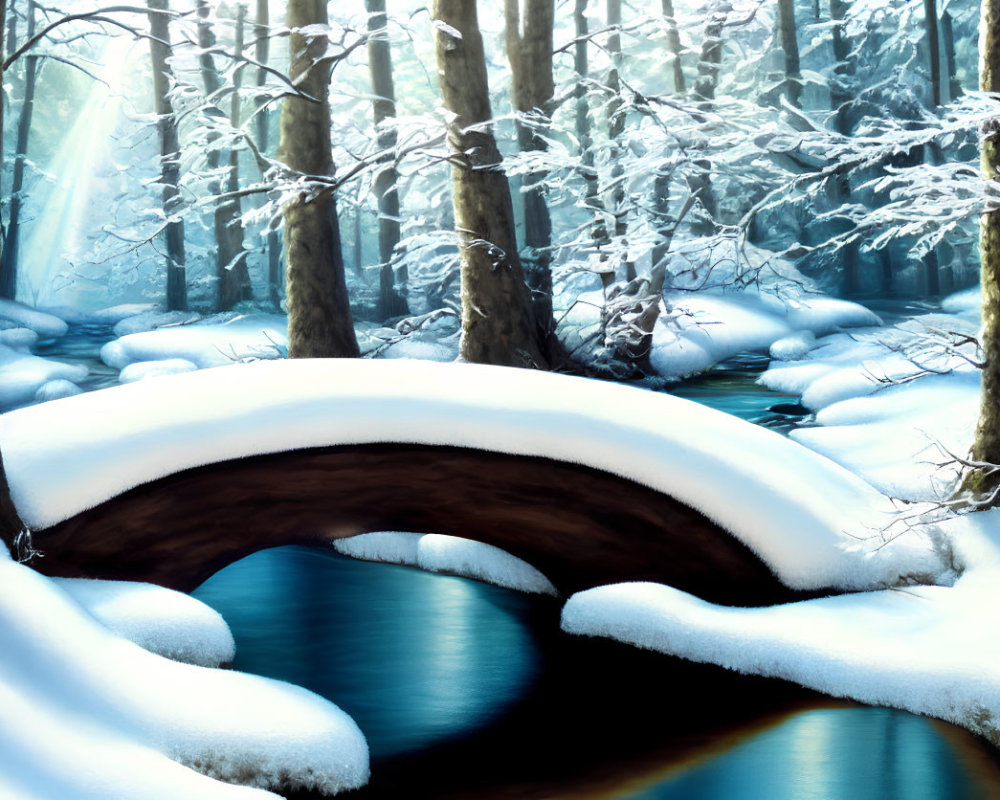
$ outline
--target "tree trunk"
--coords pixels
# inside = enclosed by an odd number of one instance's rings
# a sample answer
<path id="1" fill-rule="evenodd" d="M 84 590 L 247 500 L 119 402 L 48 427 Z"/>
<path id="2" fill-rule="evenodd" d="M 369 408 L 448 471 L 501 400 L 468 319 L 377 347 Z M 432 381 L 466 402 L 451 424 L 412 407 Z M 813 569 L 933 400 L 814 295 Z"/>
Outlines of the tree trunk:
<path id="1" fill-rule="evenodd" d="M 165 228 L 166 252 L 166 305 L 169 310 L 184 310 L 187 305 L 184 228 L 184 221 L 178 216 L 182 205 L 179 186 L 180 172 L 180 148 L 176 118 L 168 94 L 173 76 L 167 60 L 172 52 L 169 29 L 169 16 L 164 12 L 168 10 L 168 0 L 147 0 L 151 35 L 150 44 L 153 79 L 154 104 L 161 147 L 162 206 L 167 222 Z"/>
<path id="2" fill-rule="evenodd" d="M 244 251 L 240 205 L 238 200 L 217 201 L 213 215 L 214 231 L 217 246 L 216 261 L 216 310 L 229 311 L 237 302 L 252 299 L 251 286 Z M 208 102 L 214 106 L 221 86 L 221 80 L 210 50 L 217 43 L 209 22 L 210 8 L 207 0 L 197 0 L 199 64 Z M 238 189 L 237 151 L 231 147 L 226 182 L 214 177 L 209 184 L 209 194 L 216 195 Z M 216 132 L 210 132 L 208 136 L 209 149 L 206 155 L 207 167 L 213 172 L 218 170 L 222 162 L 222 148 L 213 144 L 220 138 Z M 234 83 L 229 122 L 235 129 L 239 124 L 239 84 L 241 73 L 238 67 L 234 74 Z M 243 24 L 246 7 L 239 3 L 237 7 L 236 36 L 236 53 L 242 52 Z"/>
<path id="3" fill-rule="evenodd" d="M 554 0 L 525 0 L 524 22 L 522 27 L 520 10 L 521 0 L 505 0 L 506 48 L 511 68 L 513 101 L 516 110 L 524 114 L 536 114 L 536 127 L 526 124 L 522 118 L 516 124 L 520 152 L 541 151 L 548 148 L 540 133 L 547 131 L 548 114 L 554 94 L 553 59 Z M 536 171 L 525 175 L 523 198 L 526 254 L 523 263 L 539 335 L 549 362 L 555 361 L 559 355 L 552 306 L 551 245 L 551 220 L 540 184 L 545 180 L 546 172 Z"/>
<path id="4" fill-rule="evenodd" d="M 13 300 L 16 295 L 20 248 L 20 218 L 23 205 L 22 195 L 30 131 L 31 127 L 37 76 L 37 56 L 25 55 L 24 96 L 16 136 L 9 215 L 5 236 L 5 245 L 0 255 L 0 297 Z M 27 13 L 27 39 L 35 34 L 35 0 L 28 0 Z"/>
<path id="5" fill-rule="evenodd" d="M 800 107 L 802 86 L 801 82 L 800 61 L 794 7 L 794 0 L 778 0 L 778 32 L 784 54 L 785 68 L 785 90 L 786 96 L 791 104 L 796 107 Z"/>
<path id="6" fill-rule="evenodd" d="M 982 347 L 985 361 L 981 375 L 981 404 L 971 455 L 973 461 L 1000 465 L 1000 211 L 991 211 L 980 216 L 980 240 L 982 311 Z M 1000 0 L 982 0 L 981 7 L 979 76 L 981 91 L 1000 92 Z M 984 178 L 995 186 L 1000 179 L 1000 116 L 981 123 L 981 167 Z M 965 477 L 962 489 L 986 497 L 1000 486 L 1000 473 L 989 474 L 986 470 L 974 470 Z M 990 504 L 999 505 L 995 497 Z"/>
<path id="7" fill-rule="evenodd" d="M 487 73 L 475 2 L 464 0 L 435 0 L 433 13 L 439 80 L 444 104 L 454 117 L 449 125 L 449 143 L 452 153 L 453 205 L 460 252 L 462 288 L 462 334 L 459 352 L 466 361 L 516 366 L 546 368 L 517 249 L 511 197 L 499 150 L 489 125 L 492 115 L 488 92 Z"/>
<path id="8" fill-rule="evenodd" d="M 598 179 L 592 147 L 591 126 L 586 81 L 589 75 L 588 42 L 588 25 L 585 13 L 589 0 L 575 0 L 574 20 L 576 37 L 574 62 L 578 80 L 576 98 L 576 131 L 581 150 L 581 171 L 586 185 L 584 205 L 592 214 L 594 222 L 591 232 L 593 243 L 600 253 L 610 242 L 604 217 L 604 209 L 599 197 Z M 605 290 L 613 283 L 613 273 L 601 271 L 600 276 Z M 607 258 L 606 252 L 601 252 L 602 264 Z"/>
<path id="9" fill-rule="evenodd" d="M 682 95 L 686 92 L 686 84 L 681 59 L 681 45 L 672 0 L 661 0 L 662 15 L 667 25 L 667 33 L 666 38 L 667 48 L 672 60 L 672 68 L 675 94 Z"/>
<path id="10" fill-rule="evenodd" d="M 331 190 L 319 188 L 309 192 L 304 191 L 284 207 L 286 270 L 289 355 L 293 357 L 355 357 L 359 355 L 347 293 L 335 199 Z M 290 30 L 290 75 L 297 88 L 308 97 L 287 96 L 281 111 L 279 157 L 291 169 L 304 175 L 329 176 L 333 174 L 329 100 L 330 66 L 325 57 L 329 39 L 321 32 L 328 24 L 326 0 L 289 0 L 287 7 L 287 25 Z M 299 29 L 311 27 L 306 35 Z"/>
<path id="11" fill-rule="evenodd" d="M 692 92 L 692 100 L 701 101 L 709 110 L 714 102 L 723 51 L 722 33 L 732 7 L 727 0 L 722 0 L 715 8 L 706 25 L 698 66 L 698 74 Z M 713 233 L 715 226 L 714 220 L 717 212 L 711 181 L 712 163 L 707 159 L 699 159 L 694 162 L 696 171 L 688 177 L 687 183 L 690 191 L 700 205 L 703 213 L 695 216 L 691 226 L 693 232 L 698 235 L 707 235 Z"/>
<path id="12" fill-rule="evenodd" d="M 613 164 L 611 172 L 611 211 L 614 221 L 614 235 L 623 251 L 627 252 L 627 211 L 624 172 L 621 161 L 623 155 L 620 140 L 625 128 L 626 115 L 622 109 L 620 73 L 623 63 L 620 35 L 620 29 L 622 17 L 622 0 L 607 0 L 607 24 L 611 32 L 608 39 L 607 49 L 612 60 L 612 66 L 606 84 L 613 97 L 609 105 L 609 140 L 611 145 L 609 156 Z M 622 259 L 625 281 L 633 281 L 636 276 L 634 263 L 624 255 Z"/>
<path id="13" fill-rule="evenodd" d="M 397 186 L 398 176 L 394 163 L 397 135 L 395 124 L 396 110 L 390 43 L 386 31 L 387 21 L 385 0 L 366 0 L 369 36 L 368 43 L 369 66 L 373 96 L 373 110 L 378 149 L 385 152 L 374 181 L 374 189 L 379 211 L 379 230 L 380 286 L 379 315 L 382 321 L 407 314 L 408 308 L 405 299 L 396 289 L 397 277 L 401 284 L 407 280 L 406 265 L 401 265 L 399 275 L 395 275 L 392 264 L 393 252 L 400 239 L 400 202 Z"/>
<path id="14" fill-rule="evenodd" d="M 933 107 L 939 107 L 942 101 L 941 88 L 941 67 L 936 0 L 922 0 L 925 14 L 925 25 L 929 50 L 929 60 Z"/>
<path id="15" fill-rule="evenodd" d="M 963 94 L 962 88 L 957 76 L 955 41 L 952 19 L 950 12 L 946 11 L 941 16 L 941 30 L 944 46 L 950 99 L 955 100 Z"/>
<path id="16" fill-rule="evenodd" d="M 834 23 L 832 30 L 832 46 L 834 61 L 834 78 L 830 86 L 830 97 L 831 109 L 834 113 L 834 126 L 837 132 L 843 136 L 848 136 L 850 132 L 847 112 L 851 98 L 845 89 L 845 83 L 851 69 L 849 61 L 850 53 L 850 44 L 846 36 L 845 28 L 846 4 L 843 0 L 828 0 L 831 19 Z M 841 249 L 843 256 L 843 270 L 842 293 L 846 296 L 856 295 L 860 290 L 860 271 L 859 246 L 857 242 L 852 242 Z M 850 180 L 846 174 L 839 173 L 831 179 L 831 199 L 838 206 L 849 202 L 851 194 Z"/>
<path id="17" fill-rule="evenodd" d="M 268 0 L 257 0 L 256 6 L 254 32 L 255 38 L 255 59 L 259 65 L 256 75 L 256 86 L 260 92 L 266 84 L 268 72 L 265 68 L 269 59 L 269 11 Z M 280 298 L 282 281 L 281 268 L 281 245 L 277 231 L 269 229 L 266 239 L 268 287 L 268 299 L 273 307 L 280 308 Z M 269 146 L 269 122 L 270 114 L 266 107 L 266 99 L 258 98 L 256 111 L 257 145 L 259 151 L 266 156 Z"/>

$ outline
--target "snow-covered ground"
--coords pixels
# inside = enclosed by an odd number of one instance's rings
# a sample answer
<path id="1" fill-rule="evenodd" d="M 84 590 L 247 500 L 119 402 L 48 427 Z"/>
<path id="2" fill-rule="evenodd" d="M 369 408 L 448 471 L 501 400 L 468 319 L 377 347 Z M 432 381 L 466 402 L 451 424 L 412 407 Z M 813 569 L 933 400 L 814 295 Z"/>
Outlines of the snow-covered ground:
<path id="1" fill-rule="evenodd" d="M 162 644 L 167 639 L 156 608 L 165 598 L 158 589 L 139 599 L 133 589 L 125 611 L 113 607 L 125 599 L 117 587 L 75 587 L 71 589 L 11 560 L 0 546 L 0 752 L 0 797 L 37 800 L 107 800 L 111 798 L 200 798 L 226 800 L 277 797 L 260 789 L 304 786 L 331 793 L 364 784 L 368 776 L 368 751 L 365 739 L 352 720 L 333 704 L 301 688 L 259 677 L 179 663 L 147 651 L 111 631 L 97 620 L 102 617 Z M 206 610 L 191 624 L 191 598 L 182 612 L 176 598 L 167 601 L 190 621 L 171 623 L 197 631 L 205 627 Z"/>

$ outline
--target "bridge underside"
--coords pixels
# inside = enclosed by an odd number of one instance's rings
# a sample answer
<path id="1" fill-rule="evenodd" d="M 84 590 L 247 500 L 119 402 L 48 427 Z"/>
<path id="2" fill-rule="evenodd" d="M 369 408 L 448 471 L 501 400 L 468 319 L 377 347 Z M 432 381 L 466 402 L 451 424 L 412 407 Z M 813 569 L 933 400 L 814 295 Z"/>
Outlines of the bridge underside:
<path id="1" fill-rule="evenodd" d="M 232 561 L 264 548 L 290 544 L 328 544 L 332 539 L 383 530 L 441 533 L 473 539 L 500 547 L 539 568 L 564 595 L 606 583 L 637 580 L 666 583 L 714 602 L 738 605 L 772 604 L 802 596 L 783 586 L 747 547 L 698 512 L 668 496 L 619 477 L 589 468 L 545 459 L 505 455 L 459 448 L 385 444 L 301 450 L 222 463 L 185 471 L 139 487 L 35 535 L 33 546 L 45 555 L 31 563 L 45 574 L 148 581 L 187 591 Z"/>

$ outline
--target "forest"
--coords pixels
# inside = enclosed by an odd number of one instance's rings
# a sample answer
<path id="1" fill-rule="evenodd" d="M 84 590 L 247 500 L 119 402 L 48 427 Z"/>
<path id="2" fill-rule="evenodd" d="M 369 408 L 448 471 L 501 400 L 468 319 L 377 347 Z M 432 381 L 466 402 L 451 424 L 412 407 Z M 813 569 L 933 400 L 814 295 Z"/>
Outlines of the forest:
<path id="1" fill-rule="evenodd" d="M 0 34 L 0 796 L 29 800 L 140 798 L 474 797 L 479 798 L 989 798 L 1000 789 L 1000 283 L 999 132 L 1000 0 L 284 0 L 146 0 L 145 5 L 3 0 Z"/>

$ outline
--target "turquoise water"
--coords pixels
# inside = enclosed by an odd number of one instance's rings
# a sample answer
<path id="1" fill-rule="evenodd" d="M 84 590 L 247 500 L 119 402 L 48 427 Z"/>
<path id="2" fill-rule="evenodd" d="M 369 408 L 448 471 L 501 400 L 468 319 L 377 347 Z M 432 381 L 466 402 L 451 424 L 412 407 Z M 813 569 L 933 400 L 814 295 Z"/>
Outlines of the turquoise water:
<path id="1" fill-rule="evenodd" d="M 1000 775 L 990 750 L 961 730 L 901 712 L 842 704 L 790 685 L 681 661 L 600 640 L 566 636 L 558 630 L 559 602 L 522 595 L 475 582 L 394 566 L 352 561 L 327 550 L 287 547 L 258 552 L 222 570 L 193 593 L 226 616 L 238 644 L 234 668 L 298 683 L 329 698 L 353 716 L 370 741 L 373 782 L 353 798 L 427 797 L 521 798 L 622 797 L 637 800 L 884 800 L 959 800 L 1000 796 Z"/>

